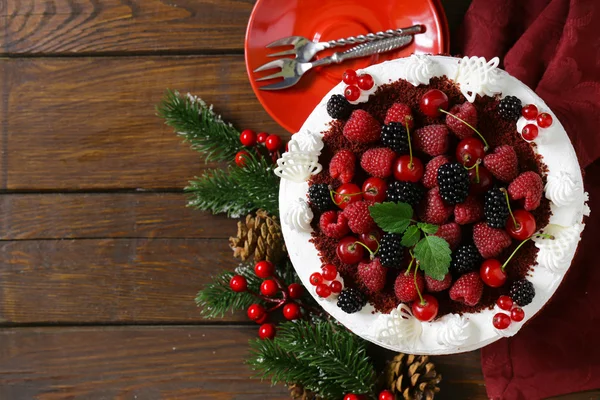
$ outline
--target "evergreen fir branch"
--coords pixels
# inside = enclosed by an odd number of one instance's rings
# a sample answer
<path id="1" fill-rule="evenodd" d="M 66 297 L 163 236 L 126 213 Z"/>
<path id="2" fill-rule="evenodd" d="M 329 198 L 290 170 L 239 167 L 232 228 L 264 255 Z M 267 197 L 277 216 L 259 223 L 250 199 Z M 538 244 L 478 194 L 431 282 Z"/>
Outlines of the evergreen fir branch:
<path id="1" fill-rule="evenodd" d="M 157 107 L 157 115 L 165 120 L 166 124 L 174 129 L 177 133 L 183 137 L 185 142 L 189 142 L 192 148 L 206 156 L 206 161 L 231 161 L 242 147 L 239 138 L 239 132 L 230 124 L 225 123 L 220 116 L 214 113 L 212 106 L 208 106 L 202 99 L 190 95 L 182 96 L 176 91 L 168 90 L 161 103 Z"/>

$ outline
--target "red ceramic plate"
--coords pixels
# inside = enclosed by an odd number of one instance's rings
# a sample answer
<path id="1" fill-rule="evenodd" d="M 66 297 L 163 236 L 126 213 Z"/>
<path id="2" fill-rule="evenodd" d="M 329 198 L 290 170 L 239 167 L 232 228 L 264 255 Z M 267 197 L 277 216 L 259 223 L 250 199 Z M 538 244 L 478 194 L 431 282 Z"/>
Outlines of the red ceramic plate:
<path id="1" fill-rule="evenodd" d="M 447 53 L 449 48 L 449 36 L 447 23 L 443 9 L 437 0 L 258 0 L 251 15 L 246 35 L 245 48 L 246 65 L 252 87 L 258 99 L 266 110 L 279 124 L 292 133 L 297 132 L 314 108 L 331 88 L 340 82 L 343 71 L 348 68 L 358 69 L 387 60 L 407 56 L 413 53 Z M 268 71 L 255 74 L 251 72 L 271 59 L 266 55 L 288 48 L 277 48 L 267 49 L 266 45 L 278 39 L 288 36 L 303 36 L 315 41 L 325 41 L 390 29 L 412 26 L 418 24 L 425 26 L 426 32 L 415 36 L 411 44 L 398 51 L 351 61 L 342 64 L 309 71 L 295 87 L 277 91 L 260 91 L 259 87 L 276 81 L 254 82 L 257 78 L 277 71 Z M 345 48 L 338 48 L 318 53 L 317 57 L 323 57 Z"/>

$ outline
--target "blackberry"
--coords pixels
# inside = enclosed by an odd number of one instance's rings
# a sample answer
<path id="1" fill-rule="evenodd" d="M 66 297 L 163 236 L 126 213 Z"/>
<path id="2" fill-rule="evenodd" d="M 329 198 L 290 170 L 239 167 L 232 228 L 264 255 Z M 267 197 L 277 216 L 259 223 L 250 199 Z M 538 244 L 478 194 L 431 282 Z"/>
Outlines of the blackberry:
<path id="1" fill-rule="evenodd" d="M 463 165 L 455 162 L 451 162 L 443 165 L 438 168 L 437 177 L 440 195 L 445 202 L 451 205 L 462 203 L 465 201 L 469 193 L 469 188 L 470 184 L 468 172 Z"/>
<path id="2" fill-rule="evenodd" d="M 521 279 L 521 280 L 513 282 L 510 289 L 510 296 L 516 304 L 522 307 L 530 304 L 535 296 L 535 290 L 532 283 L 526 279 Z"/>
<path id="3" fill-rule="evenodd" d="M 510 214 L 505 194 L 500 188 L 494 187 L 486 192 L 484 204 L 484 214 L 488 225 L 493 228 L 504 228 L 507 220 Z"/>
<path id="4" fill-rule="evenodd" d="M 471 244 L 465 244 L 467 245 L 462 245 L 456 250 L 452 256 L 452 262 L 451 260 L 450 270 L 458 275 L 461 275 L 466 273 L 471 272 L 479 268 L 482 258 L 478 250 L 475 245 Z"/>
<path id="5" fill-rule="evenodd" d="M 331 96 L 327 103 L 327 111 L 330 116 L 335 119 L 340 119 L 345 120 L 349 118 L 353 110 L 353 107 L 344 96 L 335 94 Z"/>
<path id="6" fill-rule="evenodd" d="M 408 134 L 405 127 L 401 123 L 395 122 L 391 122 L 388 124 L 383 126 L 381 134 L 381 140 L 384 146 L 388 147 L 398 154 L 409 154 L 408 138 Z"/>
<path id="7" fill-rule="evenodd" d="M 345 312 L 351 314 L 360 311 L 367 302 L 365 296 L 361 292 L 354 288 L 344 288 L 338 297 L 337 306 Z"/>
<path id="8" fill-rule="evenodd" d="M 377 254 L 380 260 L 382 266 L 389 268 L 399 268 L 404 255 L 404 250 L 401 244 L 401 234 L 385 233 L 380 240 L 379 247 Z"/>
<path id="9" fill-rule="evenodd" d="M 507 96 L 499 102 L 497 110 L 500 116 L 504 119 L 510 121 L 514 121 L 518 120 L 521 114 L 522 107 L 522 103 L 520 99 L 514 96 Z"/>
<path id="10" fill-rule="evenodd" d="M 328 185 L 324 184 L 314 184 L 309 187 L 309 199 L 312 205 L 316 207 L 320 212 L 323 212 L 334 209 L 335 205 L 331 197 L 330 191 Z"/>
<path id="11" fill-rule="evenodd" d="M 387 200 L 398 203 L 399 202 L 407 203 L 413 206 L 415 206 L 420 202 L 424 195 L 424 191 L 423 188 L 416 184 L 411 182 L 398 181 L 394 181 L 388 185 L 387 196 Z"/>

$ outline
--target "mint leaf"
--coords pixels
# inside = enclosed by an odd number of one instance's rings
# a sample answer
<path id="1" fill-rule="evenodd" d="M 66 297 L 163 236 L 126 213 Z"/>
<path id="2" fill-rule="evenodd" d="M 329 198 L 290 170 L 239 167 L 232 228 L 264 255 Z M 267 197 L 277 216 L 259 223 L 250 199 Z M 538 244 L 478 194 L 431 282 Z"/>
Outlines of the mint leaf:
<path id="1" fill-rule="evenodd" d="M 424 233 L 429 234 L 434 234 L 438 231 L 439 227 L 436 225 L 420 222 L 418 223 L 417 224 L 418 228 L 422 230 Z"/>
<path id="2" fill-rule="evenodd" d="M 448 271 L 451 260 L 451 251 L 448 243 L 442 238 L 435 236 L 426 236 L 418 242 L 414 249 L 414 254 L 425 274 L 437 280 L 443 280 Z"/>
<path id="3" fill-rule="evenodd" d="M 405 231 L 410 224 L 413 213 L 413 209 L 409 204 L 401 203 L 386 202 L 372 205 L 369 208 L 370 213 L 377 225 L 386 232 L 401 234 Z"/>
<path id="4" fill-rule="evenodd" d="M 417 244 L 421 236 L 421 232 L 418 227 L 414 225 L 410 225 L 405 231 L 401 241 L 401 245 L 405 247 L 411 247 Z"/>

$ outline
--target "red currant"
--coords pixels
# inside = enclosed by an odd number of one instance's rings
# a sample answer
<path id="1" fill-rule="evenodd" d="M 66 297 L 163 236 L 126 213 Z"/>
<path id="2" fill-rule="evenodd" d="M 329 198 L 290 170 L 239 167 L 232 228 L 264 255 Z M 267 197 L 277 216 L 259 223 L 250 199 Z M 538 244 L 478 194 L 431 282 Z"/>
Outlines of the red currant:
<path id="1" fill-rule="evenodd" d="M 493 318 L 493 326 L 498 329 L 500 330 L 508 328 L 511 322 L 511 320 L 509 316 L 503 313 L 497 313 Z"/>
<path id="2" fill-rule="evenodd" d="M 538 110 L 536 106 L 533 104 L 528 104 L 523 107 L 521 111 L 522 116 L 527 120 L 535 120 L 538 114 Z"/>
<path id="3" fill-rule="evenodd" d="M 323 281 L 322 273 L 316 272 L 312 274 L 311 273 L 309 280 L 311 284 L 311 285 L 316 286 L 322 283 Z"/>
<path id="4" fill-rule="evenodd" d="M 327 264 L 322 267 L 322 275 L 325 280 L 330 281 L 334 280 L 337 276 L 337 268 L 332 264 Z"/>
<path id="5" fill-rule="evenodd" d="M 243 150 L 242 150 L 238 152 L 235 157 L 235 162 L 238 167 L 243 168 L 246 164 L 247 158 L 249 157 L 249 153 Z"/>
<path id="6" fill-rule="evenodd" d="M 387 183 L 383 179 L 375 177 L 371 177 L 366 180 L 363 184 L 362 189 L 362 195 L 363 199 L 370 201 L 377 202 L 382 202 L 386 199 Z"/>
<path id="7" fill-rule="evenodd" d="M 418 299 L 412 303 L 412 313 L 418 320 L 426 322 L 432 321 L 437 315 L 439 308 L 438 302 L 436 298 L 428 294 L 423 294 L 423 303 Z"/>
<path id="8" fill-rule="evenodd" d="M 357 83 L 358 79 L 357 73 L 355 71 L 351 69 L 347 69 L 343 74 L 342 78 L 343 82 L 347 84 L 348 85 L 354 85 Z"/>
<path id="9" fill-rule="evenodd" d="M 295 303 L 287 303 L 283 308 L 283 313 L 284 317 L 288 320 L 293 320 L 298 319 L 301 315 L 300 307 Z"/>
<path id="10" fill-rule="evenodd" d="M 255 145 L 257 141 L 257 136 L 255 132 L 251 130 L 247 129 L 243 131 L 242 131 L 240 135 L 240 142 L 245 146 L 250 147 Z"/>
<path id="11" fill-rule="evenodd" d="M 337 188 L 336 193 L 334 196 L 335 203 L 342 209 L 345 209 L 348 204 L 355 202 L 361 201 L 363 198 L 360 187 L 352 183 L 346 183 Z"/>
<path id="12" fill-rule="evenodd" d="M 358 87 L 363 90 L 370 90 L 374 85 L 374 81 L 371 75 L 367 74 L 363 74 L 358 77 Z"/>
<path id="13" fill-rule="evenodd" d="M 255 321 L 258 325 L 263 324 L 267 322 L 268 318 L 268 313 L 265 313 L 261 318 Z"/>
<path id="14" fill-rule="evenodd" d="M 389 390 L 385 390 L 379 393 L 378 400 L 395 400 L 395 395 L 391 392 Z"/>
<path id="15" fill-rule="evenodd" d="M 297 283 L 293 283 L 288 286 L 288 290 L 289 296 L 293 299 L 298 299 L 302 297 L 304 292 L 304 288 L 301 284 Z"/>
<path id="16" fill-rule="evenodd" d="M 449 104 L 447 95 L 443 92 L 439 90 L 435 89 L 431 89 L 422 96 L 420 100 L 420 109 L 422 113 L 429 117 L 436 118 L 442 114 L 440 109 L 447 110 Z"/>
<path id="17" fill-rule="evenodd" d="M 246 278 L 240 275 L 235 275 L 231 278 L 230 283 L 230 288 L 235 292 L 245 292 L 247 289 L 247 282 Z"/>
<path id="18" fill-rule="evenodd" d="M 355 101 L 359 99 L 360 95 L 360 90 L 357 86 L 353 85 L 349 85 L 351 86 L 347 86 L 344 92 L 344 95 L 348 101 Z"/>
<path id="19" fill-rule="evenodd" d="M 382 234 L 381 230 L 376 230 L 366 233 L 360 234 L 359 237 L 359 241 L 366 245 L 371 251 L 375 252 L 377 249 L 379 245 L 379 241 L 381 238 Z"/>
<path id="20" fill-rule="evenodd" d="M 267 278 L 272 277 L 275 271 L 275 267 L 274 264 L 268 261 L 264 260 L 257 263 L 254 270 L 256 275 L 261 278 Z"/>
<path id="21" fill-rule="evenodd" d="M 536 229 L 536 224 L 535 219 L 531 213 L 525 210 L 516 210 L 513 214 L 517 223 L 516 227 L 513 218 L 509 217 L 506 224 L 506 230 L 508 231 L 509 235 L 516 239 L 521 241 L 529 238 L 535 233 Z"/>
<path id="22" fill-rule="evenodd" d="M 546 113 L 542 113 L 537 116 L 537 123 L 539 127 L 543 128 L 547 128 L 551 126 L 553 122 L 552 116 L 550 114 Z"/>
<path id="23" fill-rule="evenodd" d="M 483 262 L 480 269 L 480 275 L 484 283 L 489 286 L 495 288 L 503 286 L 505 283 L 507 278 L 507 274 L 502 269 L 502 264 L 498 260 L 494 259 L 488 259 Z"/>
<path id="24" fill-rule="evenodd" d="M 259 132 L 257 136 L 257 142 L 260 143 L 265 143 L 267 138 L 269 135 L 268 133 L 264 132 Z"/>
<path id="25" fill-rule="evenodd" d="M 336 253 L 341 262 L 348 264 L 356 264 L 362 260 L 364 255 L 364 247 L 361 245 L 356 243 L 357 239 L 352 236 L 348 236 L 341 239 L 337 246 Z"/>
<path id="26" fill-rule="evenodd" d="M 316 287 L 316 292 L 318 296 L 322 298 L 326 298 L 330 296 L 331 294 L 331 288 L 326 284 L 321 284 Z"/>
<path id="27" fill-rule="evenodd" d="M 260 339 L 264 340 L 268 339 L 272 339 L 274 338 L 276 333 L 276 329 L 274 325 L 269 323 L 260 326 L 259 331 L 259 335 Z"/>
<path id="28" fill-rule="evenodd" d="M 534 140 L 538 135 L 538 127 L 534 124 L 526 124 L 522 130 L 522 136 L 525 140 L 530 141 Z"/>
<path id="29" fill-rule="evenodd" d="M 395 160 L 393 167 L 393 171 L 395 179 L 400 181 L 417 182 L 423 177 L 424 173 L 424 168 L 423 164 L 420 159 L 412 156 L 412 161 L 410 155 L 402 155 Z"/>
<path id="30" fill-rule="evenodd" d="M 354 394 L 347 394 L 344 396 L 344 400 L 360 400 L 360 397 L 358 395 Z"/>
<path id="31" fill-rule="evenodd" d="M 266 311 L 264 307 L 262 305 L 258 304 L 251 304 L 247 310 L 247 317 L 253 321 L 256 321 L 262 318 L 266 315 Z"/>
<path id="32" fill-rule="evenodd" d="M 342 290 L 343 286 L 341 282 L 336 280 L 330 283 L 330 288 L 332 292 L 332 293 L 339 294 Z"/>
<path id="33" fill-rule="evenodd" d="M 460 141 L 457 146 L 456 151 L 456 157 L 457 161 L 467 167 L 471 167 L 475 165 L 478 160 L 482 160 L 485 155 L 485 146 L 483 142 L 479 139 L 474 137 L 469 137 Z"/>
<path id="34" fill-rule="evenodd" d="M 281 147 L 282 143 L 282 141 L 280 137 L 276 135 L 270 135 L 266 138 L 265 145 L 266 147 L 269 151 L 274 152 L 278 151 Z"/>
<path id="35" fill-rule="evenodd" d="M 511 310 L 511 319 L 514 321 L 519 322 L 523 320 L 525 316 L 524 310 L 523 309 L 519 307 L 516 307 Z"/>
<path id="36" fill-rule="evenodd" d="M 486 168 L 480 165 L 480 166 L 469 170 L 469 176 L 471 184 L 470 189 L 474 194 L 483 194 L 487 192 L 493 185 L 493 176 L 490 171 Z"/>
<path id="37" fill-rule="evenodd" d="M 260 292 L 264 295 L 270 297 L 275 295 L 278 291 L 278 287 L 274 280 L 266 280 L 261 283 L 260 290 Z"/>
<path id="38" fill-rule="evenodd" d="M 496 302 L 496 303 L 500 309 L 507 311 L 511 310 L 512 306 L 513 306 L 513 302 L 512 298 L 506 295 L 501 295 Z"/>

